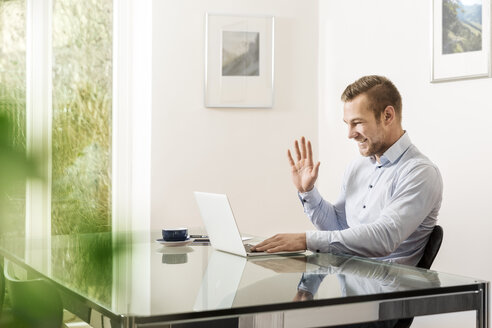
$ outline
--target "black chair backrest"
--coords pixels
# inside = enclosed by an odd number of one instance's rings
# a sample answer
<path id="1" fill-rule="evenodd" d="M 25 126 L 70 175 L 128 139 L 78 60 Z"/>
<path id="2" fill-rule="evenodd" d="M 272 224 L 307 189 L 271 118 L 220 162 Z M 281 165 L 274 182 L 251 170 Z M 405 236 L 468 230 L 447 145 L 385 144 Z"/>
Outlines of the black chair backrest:
<path id="1" fill-rule="evenodd" d="M 443 231 L 442 226 L 436 225 L 433 230 L 425 247 L 423 256 L 417 265 L 417 267 L 428 269 L 430 268 L 439 250 L 442 243 L 443 237 Z M 392 328 L 409 328 L 413 321 L 413 317 L 409 318 L 399 319 Z"/>
<path id="2" fill-rule="evenodd" d="M 417 267 L 428 269 L 430 268 L 439 250 L 442 243 L 443 237 L 443 231 L 442 226 L 436 225 L 433 230 L 431 234 L 424 250 L 424 253 L 421 259 L 417 265 Z"/>

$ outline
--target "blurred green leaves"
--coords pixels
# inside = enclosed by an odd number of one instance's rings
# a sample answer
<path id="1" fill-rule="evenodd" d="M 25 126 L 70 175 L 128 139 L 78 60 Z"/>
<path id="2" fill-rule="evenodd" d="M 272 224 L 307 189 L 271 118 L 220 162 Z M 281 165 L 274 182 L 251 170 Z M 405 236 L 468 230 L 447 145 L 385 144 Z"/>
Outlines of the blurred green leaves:
<path id="1" fill-rule="evenodd" d="M 13 124 L 10 120 L 9 116 L 0 111 L 0 188 L 2 188 L 2 192 L 6 192 L 3 188 L 6 188 L 14 182 L 24 180 L 29 176 L 39 176 L 39 172 L 37 172 L 37 166 L 35 165 L 35 161 L 27 157 L 24 149 L 15 145 L 13 142 L 12 128 Z"/>
<path id="2" fill-rule="evenodd" d="M 13 133 L 15 124 L 11 119 L 10 115 L 2 110 L 2 102 L 0 99 L 0 232 L 4 232 L 13 222 L 6 222 L 14 217 L 6 212 L 13 209 L 9 203 L 11 199 L 8 194 L 15 192 L 15 187 L 21 184 L 25 184 L 27 177 L 39 177 L 38 166 L 36 161 L 27 157 L 24 147 L 17 145 L 14 141 L 14 137 Z"/>

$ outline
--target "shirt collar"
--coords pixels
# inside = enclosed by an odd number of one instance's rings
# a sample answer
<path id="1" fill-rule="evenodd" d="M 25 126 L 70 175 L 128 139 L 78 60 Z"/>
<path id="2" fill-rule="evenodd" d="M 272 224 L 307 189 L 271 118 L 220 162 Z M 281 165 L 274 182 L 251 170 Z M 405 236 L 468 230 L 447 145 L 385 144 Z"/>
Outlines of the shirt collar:
<path id="1" fill-rule="evenodd" d="M 394 163 L 410 146 L 412 144 L 409 136 L 406 130 L 403 135 L 383 154 L 380 158 L 381 163 L 379 164 L 376 160 L 374 156 L 370 156 L 372 161 L 379 166 L 383 166 L 389 163 Z"/>

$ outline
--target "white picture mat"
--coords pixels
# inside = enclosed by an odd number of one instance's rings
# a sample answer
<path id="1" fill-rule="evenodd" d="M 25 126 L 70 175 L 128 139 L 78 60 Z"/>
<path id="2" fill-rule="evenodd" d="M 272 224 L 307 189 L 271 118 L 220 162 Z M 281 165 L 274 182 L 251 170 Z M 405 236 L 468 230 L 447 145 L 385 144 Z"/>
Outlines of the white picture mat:
<path id="1" fill-rule="evenodd" d="M 484 77 L 490 76 L 490 0 L 482 0 L 482 51 L 477 51 L 442 55 L 442 6 L 443 0 L 432 0 L 432 34 L 432 72 L 431 81 L 435 82 Z"/>
<path id="2" fill-rule="evenodd" d="M 274 20 L 272 16 L 235 16 L 207 14 L 206 23 L 207 27 L 206 32 L 205 89 L 205 106 L 210 107 L 273 107 L 273 46 Z M 222 76 L 222 31 L 255 32 L 260 33 L 259 44 L 259 76 Z"/>

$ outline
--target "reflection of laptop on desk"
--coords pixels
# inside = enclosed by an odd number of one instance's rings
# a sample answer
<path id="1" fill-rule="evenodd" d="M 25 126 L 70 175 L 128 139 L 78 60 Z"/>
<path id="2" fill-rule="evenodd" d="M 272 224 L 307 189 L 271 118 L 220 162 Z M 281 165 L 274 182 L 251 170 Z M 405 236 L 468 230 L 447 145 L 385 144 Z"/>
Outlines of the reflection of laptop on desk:
<path id="1" fill-rule="evenodd" d="M 291 256 L 257 257 L 252 259 L 214 250 L 208 258 L 208 264 L 193 307 L 193 311 L 203 311 L 235 308 L 254 305 L 281 303 L 291 301 L 302 272 L 306 269 L 297 270 L 296 265 L 290 273 L 296 274 L 278 274 L 272 275 L 270 271 L 274 267 L 289 266 L 289 270 L 293 268 L 288 265 L 300 257 Z M 318 265 L 312 264 L 312 269 L 318 269 Z M 278 266 L 283 261 L 287 262 Z M 216 325 L 222 327 L 227 325 Z M 268 325 L 264 323 L 262 327 Z"/>
<path id="2" fill-rule="evenodd" d="M 209 260 L 207 268 L 203 278 L 202 283 L 193 308 L 195 311 L 214 310 L 226 308 L 231 308 L 237 292 L 247 259 L 214 250 Z"/>
<path id="3" fill-rule="evenodd" d="M 241 237 L 230 205 L 227 196 L 223 194 L 216 194 L 199 192 L 195 192 L 195 197 L 199 207 L 204 224 L 210 239 L 211 245 L 216 249 L 227 252 L 246 257 L 255 256 L 270 256 L 280 254 L 285 254 L 302 253 L 305 251 L 295 251 L 271 253 L 261 252 L 253 252 L 249 251 L 250 245 L 244 245 Z"/>

